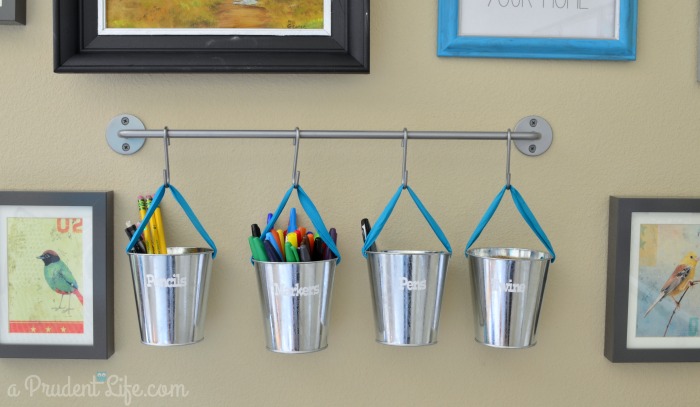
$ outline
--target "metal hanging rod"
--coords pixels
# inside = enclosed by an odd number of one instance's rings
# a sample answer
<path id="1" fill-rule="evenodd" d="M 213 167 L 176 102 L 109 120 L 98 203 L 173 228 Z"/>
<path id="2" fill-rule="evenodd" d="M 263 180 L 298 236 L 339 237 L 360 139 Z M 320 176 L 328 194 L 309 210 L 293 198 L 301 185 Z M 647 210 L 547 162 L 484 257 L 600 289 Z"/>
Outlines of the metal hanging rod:
<path id="1" fill-rule="evenodd" d="M 399 139 L 428 140 L 508 140 L 508 132 L 450 131 L 360 131 L 338 130 L 331 131 L 317 130 L 167 130 L 169 139 L 183 138 L 204 139 L 252 138 L 269 139 L 294 139 L 298 138 L 309 139 Z M 106 135 L 108 143 L 113 150 L 120 154 L 129 155 L 138 152 L 148 138 L 163 138 L 163 130 L 146 130 L 144 124 L 136 117 L 127 113 L 114 117 L 108 126 Z M 553 135 L 551 127 L 546 120 L 538 116 L 529 116 L 520 120 L 510 133 L 510 138 L 523 154 L 534 156 L 540 155 L 548 149 L 552 142 Z"/>

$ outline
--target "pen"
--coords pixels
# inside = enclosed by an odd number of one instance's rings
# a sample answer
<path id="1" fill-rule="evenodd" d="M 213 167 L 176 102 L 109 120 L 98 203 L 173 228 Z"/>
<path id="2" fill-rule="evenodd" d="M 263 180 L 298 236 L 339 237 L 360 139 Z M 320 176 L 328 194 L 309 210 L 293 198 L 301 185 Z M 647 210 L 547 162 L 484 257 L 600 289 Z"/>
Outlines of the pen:
<path id="1" fill-rule="evenodd" d="M 272 213 L 268 213 L 267 218 L 266 226 L 267 225 L 269 225 L 271 220 L 272 220 L 273 216 L 273 214 Z M 274 228 L 274 225 L 272 225 L 272 228 Z"/>
<path id="2" fill-rule="evenodd" d="M 250 236 L 248 239 L 252 254 L 253 258 L 258 261 L 268 261 L 267 255 L 266 255 L 264 246 L 262 242 L 259 237 Z"/>
<path id="3" fill-rule="evenodd" d="M 281 260 L 276 250 L 273 246 L 273 244 L 268 240 L 263 241 L 266 254 L 268 259 L 273 262 L 280 262 Z"/>
<path id="4" fill-rule="evenodd" d="M 364 217 L 361 221 L 361 227 L 362 233 L 363 243 L 366 242 L 367 237 L 371 231 L 371 227 L 368 219 Z M 376 243 L 373 243 L 370 247 L 368 251 L 376 252 L 377 248 Z"/>
<path id="5" fill-rule="evenodd" d="M 143 236 L 148 255 L 149 254 L 153 254 L 154 252 L 151 238 L 149 228 L 148 226 L 144 228 L 142 236 Z M 143 196 L 138 196 L 138 204 L 140 216 L 141 220 L 143 220 L 146 214 L 147 210 L 146 202 Z"/>
<path id="6" fill-rule="evenodd" d="M 133 249 L 134 253 L 146 254 L 147 250 L 143 242 L 143 236 L 140 236 L 135 245 Z M 125 231 L 130 241 L 133 237 L 133 236 L 137 229 L 135 225 L 133 225 L 130 221 L 126 221 L 126 227 Z"/>
<path id="7" fill-rule="evenodd" d="M 252 224 L 251 227 L 251 235 L 254 237 L 261 237 L 261 232 L 259 226 L 256 224 Z"/>

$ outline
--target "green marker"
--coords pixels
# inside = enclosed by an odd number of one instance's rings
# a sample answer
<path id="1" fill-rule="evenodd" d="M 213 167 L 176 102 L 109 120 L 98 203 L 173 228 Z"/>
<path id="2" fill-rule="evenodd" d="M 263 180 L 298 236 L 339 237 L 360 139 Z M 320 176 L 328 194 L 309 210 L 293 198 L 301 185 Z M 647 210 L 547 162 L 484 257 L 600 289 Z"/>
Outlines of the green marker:
<path id="1" fill-rule="evenodd" d="M 289 242 L 285 242 L 285 251 L 286 261 L 289 262 L 299 262 L 299 260 L 296 248 Z"/>
<path id="2" fill-rule="evenodd" d="M 265 249 L 263 244 L 259 237 L 250 236 L 248 239 L 254 260 L 259 261 L 269 261 L 265 252 Z"/>

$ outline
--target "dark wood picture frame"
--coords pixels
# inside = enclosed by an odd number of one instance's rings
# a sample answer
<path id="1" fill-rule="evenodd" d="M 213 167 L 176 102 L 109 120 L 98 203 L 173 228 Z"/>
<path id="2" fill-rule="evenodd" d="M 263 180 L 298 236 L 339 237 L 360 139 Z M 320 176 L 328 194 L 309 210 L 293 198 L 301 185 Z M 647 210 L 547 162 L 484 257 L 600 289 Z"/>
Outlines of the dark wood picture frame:
<path id="1" fill-rule="evenodd" d="M 2 0 L 0 8 L 0 25 L 26 25 L 26 0 Z"/>
<path id="2" fill-rule="evenodd" d="M 203 73 L 231 72 L 304 73 L 369 73 L 369 0 L 331 0 L 331 36 L 291 36 L 253 35 L 237 36 L 233 42 L 230 35 L 98 35 L 98 8 L 96 0 L 54 0 L 54 73 Z"/>
<path id="3" fill-rule="evenodd" d="M 102 192 L 45 192 L 23 191 L 0 191 L 0 205 L 15 209 L 25 207 L 47 207 L 46 211 L 53 211 L 52 207 L 89 207 L 92 214 L 92 236 L 84 235 L 82 239 L 90 239 L 92 250 L 90 254 L 92 266 L 91 274 L 92 284 L 92 345 L 54 344 L 30 344 L 0 343 L 0 358 L 39 358 L 62 359 L 108 359 L 114 352 L 114 307 L 113 278 L 113 195 L 112 191 Z M 5 303 L 0 306 L 0 310 L 9 306 L 8 300 L 3 299 Z M 7 231 L 2 231 L 2 239 L 7 241 Z M 42 263 L 36 259 L 39 268 Z M 7 262 L 7 258 L 0 261 Z"/>
<path id="4" fill-rule="evenodd" d="M 700 199 L 686 198 L 631 198 L 611 196 L 609 206 L 609 221 L 607 287 L 604 356 L 612 362 L 695 362 L 700 361 L 700 336 L 698 336 L 698 347 L 675 346 L 669 342 L 659 346 L 647 347 L 637 345 L 632 347 L 628 346 L 628 325 L 631 311 L 638 315 L 645 310 L 649 302 L 653 303 L 653 297 L 641 307 L 630 311 L 630 283 L 632 245 L 636 240 L 632 241 L 633 213 L 650 214 L 658 213 L 660 217 L 676 215 L 687 216 L 700 213 Z M 659 271 L 657 278 L 660 282 L 658 286 L 659 291 L 666 278 L 674 272 L 673 267 Z M 675 308 L 669 296 L 661 300 L 666 302 L 667 313 Z M 672 312 L 666 330 L 670 324 L 676 311 Z M 669 338 L 653 337 L 652 339 L 665 341 Z M 693 286 L 687 291 L 690 295 L 698 293 L 691 293 Z M 695 222 L 682 225 L 696 226 Z M 698 245 L 700 245 L 700 236 L 698 236 Z M 661 292 L 654 292 L 654 297 Z M 680 295 L 677 299 L 684 300 Z M 679 258 L 673 264 L 678 264 Z M 700 219 L 698 225 L 700 231 Z"/>

